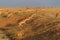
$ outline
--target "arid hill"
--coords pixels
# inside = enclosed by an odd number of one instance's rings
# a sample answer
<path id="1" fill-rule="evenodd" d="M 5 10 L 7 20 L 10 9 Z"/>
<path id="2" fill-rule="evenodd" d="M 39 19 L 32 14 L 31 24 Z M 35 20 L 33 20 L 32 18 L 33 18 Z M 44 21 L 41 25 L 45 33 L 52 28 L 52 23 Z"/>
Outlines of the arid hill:
<path id="1" fill-rule="evenodd" d="M 60 40 L 60 8 L 0 8 L 0 29 L 3 33 L 4 31 L 5 36 L 7 36 L 9 40 Z"/>

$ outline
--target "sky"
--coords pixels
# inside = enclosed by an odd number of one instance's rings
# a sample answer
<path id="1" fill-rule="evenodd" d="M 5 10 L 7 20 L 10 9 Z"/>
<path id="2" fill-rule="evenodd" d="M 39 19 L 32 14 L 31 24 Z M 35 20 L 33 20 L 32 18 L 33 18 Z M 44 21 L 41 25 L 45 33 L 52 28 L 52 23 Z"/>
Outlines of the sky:
<path id="1" fill-rule="evenodd" d="M 0 7 L 60 7 L 60 0 L 0 0 Z"/>

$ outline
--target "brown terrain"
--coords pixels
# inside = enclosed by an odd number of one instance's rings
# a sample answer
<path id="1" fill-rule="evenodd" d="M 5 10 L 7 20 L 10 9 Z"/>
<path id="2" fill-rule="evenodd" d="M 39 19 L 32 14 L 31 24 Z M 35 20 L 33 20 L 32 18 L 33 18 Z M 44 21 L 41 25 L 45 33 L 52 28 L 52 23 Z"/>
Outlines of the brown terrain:
<path id="1" fill-rule="evenodd" d="M 0 35 L 0 40 L 4 39 L 7 40 L 60 40 L 60 8 L 0 8 L 0 32 L 1 30 Z"/>

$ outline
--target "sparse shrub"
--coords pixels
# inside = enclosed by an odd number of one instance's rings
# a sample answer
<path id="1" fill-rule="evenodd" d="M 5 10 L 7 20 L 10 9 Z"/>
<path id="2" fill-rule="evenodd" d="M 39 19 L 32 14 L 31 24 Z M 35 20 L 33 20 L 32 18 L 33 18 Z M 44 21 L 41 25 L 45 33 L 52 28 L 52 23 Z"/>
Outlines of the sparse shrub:
<path id="1" fill-rule="evenodd" d="M 7 14 L 1 13 L 3 14 L 0 14 L 1 17 L 6 18 L 7 18 Z"/>
<path id="2" fill-rule="evenodd" d="M 17 36 L 17 31 L 13 30 L 9 31 L 10 32 L 6 31 L 7 36 L 12 40 L 16 40 Z"/>
<path id="3" fill-rule="evenodd" d="M 15 15 L 19 15 L 19 12 L 15 12 Z"/>
<path id="4" fill-rule="evenodd" d="M 6 36 L 2 36 L 2 39 L 8 38 Z"/>

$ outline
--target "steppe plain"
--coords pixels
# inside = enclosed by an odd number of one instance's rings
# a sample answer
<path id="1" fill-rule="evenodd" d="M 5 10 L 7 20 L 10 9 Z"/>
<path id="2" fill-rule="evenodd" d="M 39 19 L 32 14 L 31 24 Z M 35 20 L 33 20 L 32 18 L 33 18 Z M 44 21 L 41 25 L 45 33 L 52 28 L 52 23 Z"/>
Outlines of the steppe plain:
<path id="1" fill-rule="evenodd" d="M 60 8 L 0 8 L 0 40 L 60 40 Z"/>

